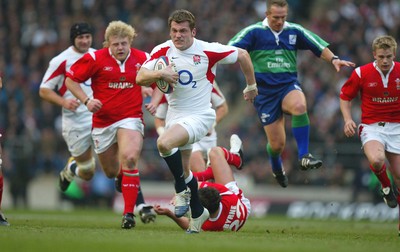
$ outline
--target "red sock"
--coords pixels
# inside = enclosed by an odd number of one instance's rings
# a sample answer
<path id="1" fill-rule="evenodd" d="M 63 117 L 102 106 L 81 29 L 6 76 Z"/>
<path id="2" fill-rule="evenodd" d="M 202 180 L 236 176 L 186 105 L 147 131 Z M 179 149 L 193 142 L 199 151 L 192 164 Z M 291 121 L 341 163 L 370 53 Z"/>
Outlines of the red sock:
<path id="1" fill-rule="evenodd" d="M 131 170 L 125 170 L 123 171 L 122 184 L 122 193 L 124 200 L 124 215 L 127 213 L 133 213 L 138 194 L 140 183 L 139 171 L 137 170 L 129 171 Z"/>
<path id="2" fill-rule="evenodd" d="M 386 172 L 386 164 L 385 164 L 381 167 L 383 168 L 379 171 L 376 171 L 370 164 L 370 167 L 371 171 L 376 175 L 381 184 L 382 188 L 390 187 L 391 186 L 391 182 Z"/>
<path id="3" fill-rule="evenodd" d="M 206 167 L 208 168 L 204 171 L 200 172 L 192 172 L 194 177 L 199 181 L 206 181 L 212 179 L 214 179 L 214 177 L 211 167 Z"/>
<path id="4" fill-rule="evenodd" d="M 2 198 L 3 192 L 3 184 L 4 186 L 3 182 L 4 180 L 2 175 L 0 175 L 0 209 L 1 207 Z"/>
<path id="5" fill-rule="evenodd" d="M 222 147 L 220 147 L 223 151 L 226 159 L 228 163 L 228 164 L 233 165 L 237 168 L 239 168 L 241 164 L 242 161 L 239 155 L 233 153 L 228 151 L 226 148 Z"/>

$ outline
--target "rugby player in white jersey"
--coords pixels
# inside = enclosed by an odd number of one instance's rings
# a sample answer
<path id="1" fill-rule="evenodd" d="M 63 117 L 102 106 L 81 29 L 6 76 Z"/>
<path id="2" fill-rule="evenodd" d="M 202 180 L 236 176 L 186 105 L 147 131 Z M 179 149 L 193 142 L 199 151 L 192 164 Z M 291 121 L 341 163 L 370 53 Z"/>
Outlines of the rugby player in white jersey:
<path id="1" fill-rule="evenodd" d="M 216 118 L 215 110 L 210 106 L 212 85 L 215 78 L 217 64 L 233 64 L 238 62 L 244 75 L 247 85 L 244 91 L 244 99 L 253 102 L 257 93 L 257 89 L 252 62 L 248 53 L 244 50 L 232 46 L 228 46 L 217 43 L 210 43 L 196 39 L 195 17 L 188 10 L 175 10 L 168 19 L 171 39 L 155 47 L 151 53 L 151 58 L 144 63 L 137 74 L 136 81 L 138 85 L 149 86 L 154 82 L 161 79 L 169 83 L 173 88 L 173 93 L 167 94 L 168 104 L 165 132 L 158 137 L 157 146 L 161 156 L 165 160 L 175 179 L 175 204 L 174 213 L 176 217 L 181 217 L 191 210 L 191 215 L 188 233 L 196 233 L 200 231 L 202 224 L 209 218 L 209 212 L 201 204 L 198 196 L 197 181 L 190 170 L 189 160 L 193 143 L 199 141 L 211 130 Z M 155 60 L 161 56 L 167 56 L 173 63 L 161 70 L 154 70 Z"/>
<path id="2" fill-rule="evenodd" d="M 86 53 L 96 51 L 91 47 L 93 28 L 87 23 L 77 23 L 71 26 L 70 33 L 71 46 L 53 58 L 50 62 L 41 84 L 39 94 L 41 98 L 56 105 L 62 107 L 62 134 L 67 145 L 71 155 L 65 167 L 59 174 L 59 187 L 64 193 L 68 188 L 75 175 L 87 181 L 93 177 L 95 169 L 95 160 L 92 154 L 92 140 L 91 136 L 92 120 L 92 114 L 83 103 L 76 99 L 74 95 L 68 90 L 65 84 L 65 75 L 73 63 L 74 63 Z M 82 84 L 82 89 L 88 97 L 92 97 L 91 80 L 89 79 Z"/>

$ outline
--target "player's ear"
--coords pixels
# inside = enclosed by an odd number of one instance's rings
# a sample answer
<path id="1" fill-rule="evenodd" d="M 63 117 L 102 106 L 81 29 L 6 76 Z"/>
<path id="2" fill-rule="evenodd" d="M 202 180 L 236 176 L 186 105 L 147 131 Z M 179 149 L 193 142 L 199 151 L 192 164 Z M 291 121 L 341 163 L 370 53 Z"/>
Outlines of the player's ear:
<path id="1" fill-rule="evenodd" d="M 197 32 L 196 28 L 193 28 L 192 32 L 192 36 L 195 37 L 196 36 L 196 32 Z"/>

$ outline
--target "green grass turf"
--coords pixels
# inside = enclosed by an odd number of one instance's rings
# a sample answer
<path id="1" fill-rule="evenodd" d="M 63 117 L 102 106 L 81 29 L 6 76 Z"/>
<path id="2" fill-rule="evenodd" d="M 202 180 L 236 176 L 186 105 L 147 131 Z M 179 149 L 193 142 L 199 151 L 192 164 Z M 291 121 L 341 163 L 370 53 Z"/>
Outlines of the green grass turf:
<path id="1" fill-rule="evenodd" d="M 281 216 L 268 216 L 264 218 L 250 218 L 240 232 L 203 232 L 199 234 L 187 234 L 165 216 L 158 216 L 156 223 L 144 224 L 137 219 L 136 228 L 129 230 L 120 229 L 121 216 L 111 211 L 86 209 L 69 212 L 9 210 L 5 212 L 11 224 L 8 228 L 0 226 L 0 252 L 6 252 L 10 251 L 23 252 L 68 251 L 72 252 L 85 251 L 132 251 L 136 252 L 153 251 L 174 251 L 178 252 L 183 251 L 193 252 L 198 251 L 239 251 L 243 252 L 264 251 L 327 251 L 349 251 L 353 252 L 382 251 L 386 252 L 395 251 L 400 251 L 400 239 L 397 228 L 398 224 L 394 222 L 386 222 L 382 223 L 365 221 L 360 222 L 352 221 L 343 221 L 334 219 L 322 220 L 289 219 Z"/>

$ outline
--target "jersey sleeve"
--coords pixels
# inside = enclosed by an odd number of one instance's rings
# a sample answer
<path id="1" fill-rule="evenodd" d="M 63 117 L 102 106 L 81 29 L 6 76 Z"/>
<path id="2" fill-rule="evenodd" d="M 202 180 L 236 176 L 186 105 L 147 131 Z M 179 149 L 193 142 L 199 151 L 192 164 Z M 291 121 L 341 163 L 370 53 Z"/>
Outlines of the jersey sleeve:
<path id="1" fill-rule="evenodd" d="M 353 99 L 358 95 L 361 85 L 360 83 L 361 79 L 359 73 L 360 73 L 360 69 L 359 67 L 354 70 L 349 78 L 344 84 L 341 89 L 340 95 L 340 99 L 344 100 L 349 101 Z"/>
<path id="2" fill-rule="evenodd" d="M 153 70 L 155 66 L 156 59 L 157 59 L 162 56 L 166 56 L 167 54 L 167 52 L 170 48 L 169 41 L 168 41 L 156 46 L 151 52 L 149 56 L 142 66 L 143 67 L 150 70 Z"/>
<path id="3" fill-rule="evenodd" d="M 210 62 L 209 64 L 212 65 L 216 63 L 223 64 L 233 64 L 237 62 L 238 56 L 238 50 L 239 49 L 234 46 L 225 45 L 216 42 L 212 43 L 209 43 L 209 45 L 205 51 L 204 51 L 209 58 Z"/>
<path id="4" fill-rule="evenodd" d="M 53 90 L 57 90 L 61 87 L 63 83 L 65 78 L 66 66 L 66 60 L 61 61 L 57 58 L 53 58 L 50 62 L 49 65 L 48 69 L 47 69 L 40 85 L 40 88 L 48 88 Z"/>
<path id="5" fill-rule="evenodd" d="M 95 70 L 94 65 L 95 61 L 94 60 L 94 52 L 89 52 L 91 53 L 87 53 L 82 57 L 78 60 L 71 66 L 69 71 L 67 71 L 66 76 L 70 78 L 74 81 L 79 83 L 83 83 L 90 78 Z"/>
<path id="6" fill-rule="evenodd" d="M 233 46 L 238 47 L 244 49 L 248 51 L 251 51 L 253 43 L 253 35 L 256 30 L 262 28 L 261 22 L 259 22 L 259 23 L 251 25 L 243 29 L 236 34 L 227 44 Z"/>
<path id="7" fill-rule="evenodd" d="M 295 24 L 290 24 L 295 27 L 298 32 L 297 33 L 297 48 L 301 50 L 308 50 L 312 51 L 315 56 L 320 57 L 322 52 L 329 44 L 319 36 L 316 34 L 310 31 L 299 25 Z M 290 36 L 292 35 L 289 35 L 289 43 L 291 39 Z"/>

